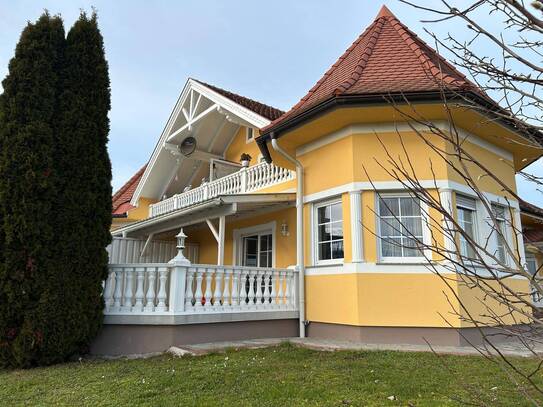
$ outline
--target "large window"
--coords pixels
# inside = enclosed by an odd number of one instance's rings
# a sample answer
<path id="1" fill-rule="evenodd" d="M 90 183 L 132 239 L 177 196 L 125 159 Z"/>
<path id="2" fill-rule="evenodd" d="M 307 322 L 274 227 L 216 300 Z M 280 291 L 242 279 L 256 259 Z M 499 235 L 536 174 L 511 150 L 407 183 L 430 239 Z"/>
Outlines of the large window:
<path id="1" fill-rule="evenodd" d="M 458 224 L 465 233 L 459 232 L 460 254 L 465 257 L 471 258 L 475 258 L 475 251 L 473 245 L 468 240 L 467 235 L 471 240 L 476 241 L 475 235 L 476 231 L 476 202 L 474 199 L 461 195 L 457 195 L 457 212 Z"/>
<path id="2" fill-rule="evenodd" d="M 344 256 L 343 225 L 342 204 L 340 201 L 321 204 L 316 207 L 316 255 L 317 261 L 322 262 L 337 260 L 342 260 Z"/>
<path id="3" fill-rule="evenodd" d="M 380 196 L 378 205 L 381 257 L 385 259 L 404 258 L 413 258 L 422 257 L 420 244 L 423 240 L 422 216 L 420 205 L 420 201 L 416 198 L 409 196 Z"/>
<path id="4" fill-rule="evenodd" d="M 272 241 L 272 234 L 266 233 L 256 234 L 243 237 L 243 247 L 242 264 L 243 266 L 258 267 L 272 267 L 272 256 L 273 252 Z"/>
<path id="5" fill-rule="evenodd" d="M 501 263 L 505 263 L 507 258 L 506 255 L 506 242 L 505 238 L 506 234 L 506 221 L 505 208 L 502 206 L 492 204 L 492 209 L 496 222 L 493 227 L 493 231 L 496 248 L 495 256 Z"/>

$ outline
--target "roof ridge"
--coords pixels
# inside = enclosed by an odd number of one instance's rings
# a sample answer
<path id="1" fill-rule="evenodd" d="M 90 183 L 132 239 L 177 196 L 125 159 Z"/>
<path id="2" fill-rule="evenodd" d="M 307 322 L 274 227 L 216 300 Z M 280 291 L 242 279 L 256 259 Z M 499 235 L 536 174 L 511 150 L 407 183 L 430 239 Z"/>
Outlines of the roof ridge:
<path id="1" fill-rule="evenodd" d="M 349 78 L 335 88 L 334 94 L 338 94 L 347 90 L 359 79 L 371 56 L 380 34 L 387 18 L 385 13 L 384 15 L 375 20 L 374 28 L 369 36 L 368 43 L 363 52 Z"/>
<path id="2" fill-rule="evenodd" d="M 432 49 L 428 44 L 412 31 L 393 15 L 391 15 L 388 19 L 393 29 L 397 32 L 400 37 L 413 52 L 416 55 L 424 70 L 430 73 L 429 78 L 438 79 L 443 83 L 446 78 L 450 78 L 450 83 L 458 82 L 458 78 L 455 78 L 451 75 L 443 71 L 441 64 L 442 64 L 458 75 L 469 84 L 472 84 L 467 77 L 439 54 L 437 50 Z M 436 56 L 439 61 L 440 65 L 436 65 L 428 55 L 427 51 L 430 51 Z"/>

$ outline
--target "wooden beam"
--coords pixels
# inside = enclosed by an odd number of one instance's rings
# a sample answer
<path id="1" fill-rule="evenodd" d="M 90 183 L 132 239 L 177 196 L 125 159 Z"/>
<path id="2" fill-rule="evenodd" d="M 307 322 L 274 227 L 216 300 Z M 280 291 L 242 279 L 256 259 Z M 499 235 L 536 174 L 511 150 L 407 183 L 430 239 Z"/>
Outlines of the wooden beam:
<path id="1" fill-rule="evenodd" d="M 225 235 L 225 216 L 220 216 L 219 219 L 219 226 L 218 247 L 218 263 L 216 263 L 220 266 L 224 265 L 224 257 Z"/>
<path id="2" fill-rule="evenodd" d="M 174 132 L 167 138 L 166 142 L 169 142 L 178 135 L 188 129 L 191 129 L 193 124 L 194 124 L 210 113 L 217 110 L 218 105 L 214 104 L 208 108 L 194 118 L 189 121 L 184 125 L 180 128 Z"/>
<path id="3" fill-rule="evenodd" d="M 212 222 L 208 219 L 206 219 L 206 222 L 213 235 L 218 243 L 219 243 L 219 234 L 216 229 Z"/>

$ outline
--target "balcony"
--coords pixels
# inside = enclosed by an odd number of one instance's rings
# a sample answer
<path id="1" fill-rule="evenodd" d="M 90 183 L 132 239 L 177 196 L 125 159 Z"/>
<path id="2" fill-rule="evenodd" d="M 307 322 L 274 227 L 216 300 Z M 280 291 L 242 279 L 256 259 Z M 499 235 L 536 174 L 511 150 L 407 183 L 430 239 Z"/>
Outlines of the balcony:
<path id="1" fill-rule="evenodd" d="M 266 188 L 292 180 L 296 178 L 296 172 L 273 164 L 261 163 L 254 166 L 242 169 L 237 172 L 210 182 L 204 183 L 198 187 L 188 191 L 178 194 L 154 204 L 150 205 L 149 214 L 150 218 L 158 216 L 197 204 L 222 195 L 230 195 L 251 193 Z"/>

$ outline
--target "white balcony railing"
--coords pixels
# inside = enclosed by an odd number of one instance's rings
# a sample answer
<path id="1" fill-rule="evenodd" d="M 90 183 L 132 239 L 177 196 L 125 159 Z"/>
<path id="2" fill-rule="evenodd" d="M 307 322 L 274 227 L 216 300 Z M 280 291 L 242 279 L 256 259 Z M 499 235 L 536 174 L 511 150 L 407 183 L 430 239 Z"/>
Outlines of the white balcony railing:
<path id="1" fill-rule="evenodd" d="M 297 269 L 259 268 L 232 266 L 198 265 L 176 266 L 169 264 L 151 264 L 110 264 L 109 275 L 104 287 L 105 315 L 152 315 L 241 312 L 262 311 L 294 311 L 298 310 L 297 293 Z M 172 278 L 179 279 L 173 283 Z"/>
<path id="2" fill-rule="evenodd" d="M 251 167 L 243 168 L 239 171 L 211 182 L 205 183 L 198 187 L 183 193 L 177 194 L 169 198 L 154 204 L 150 205 L 149 216 L 154 217 L 160 215 L 193 205 L 221 195 L 241 194 L 251 192 L 295 179 L 295 171 L 280 167 L 273 164 L 261 163 Z"/>

